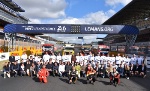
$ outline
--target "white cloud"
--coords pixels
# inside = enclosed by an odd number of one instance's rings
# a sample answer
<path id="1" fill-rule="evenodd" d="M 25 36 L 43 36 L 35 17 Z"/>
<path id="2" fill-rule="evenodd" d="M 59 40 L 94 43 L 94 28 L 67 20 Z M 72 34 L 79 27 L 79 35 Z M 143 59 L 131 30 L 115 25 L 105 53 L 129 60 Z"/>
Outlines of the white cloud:
<path id="1" fill-rule="evenodd" d="M 115 11 L 113 10 L 108 10 L 107 12 L 101 11 L 96 12 L 92 13 L 86 15 L 81 18 L 67 17 L 62 19 L 58 19 L 49 21 L 49 23 L 58 24 L 56 23 L 63 24 L 101 24 L 114 14 L 115 14 Z"/>
<path id="2" fill-rule="evenodd" d="M 25 13 L 21 13 L 27 17 L 34 19 L 43 19 L 52 18 L 56 18 L 65 17 L 65 9 L 67 5 L 66 1 L 64 0 L 12 0 L 15 1 L 19 6 L 20 4 L 22 8 L 25 9 Z"/>
<path id="3" fill-rule="evenodd" d="M 96 39 L 98 36 L 97 34 L 49 34 L 49 36 L 50 36 L 56 39 L 61 41 L 64 41 L 64 42 L 69 42 L 69 43 L 78 43 L 78 44 L 81 44 L 82 43 L 82 39 L 78 39 L 78 37 L 83 37 L 84 38 L 84 43 L 91 43 L 92 41 L 99 41 Z M 103 35 L 103 34 L 100 34 Z M 100 36 L 100 35 L 99 36 Z"/>
<path id="4" fill-rule="evenodd" d="M 118 4 L 122 4 L 124 6 L 128 4 L 128 3 L 132 1 L 133 0 L 105 0 L 106 5 L 114 6 L 114 7 L 118 5 Z"/>
<path id="5" fill-rule="evenodd" d="M 22 8 L 26 10 L 25 13 L 21 13 L 25 16 L 29 18 L 31 22 L 28 23 L 37 24 L 43 24 L 41 23 L 46 24 L 44 23 L 53 24 L 57 23 L 62 24 L 101 24 L 105 21 L 111 16 L 116 13 L 115 12 L 114 10 L 109 10 L 105 12 L 103 11 L 91 12 L 91 13 L 86 15 L 81 18 L 70 17 L 66 17 L 65 10 L 67 7 L 67 5 L 71 5 L 67 3 L 66 0 L 12 0 L 15 1 L 19 6 L 20 4 Z M 69 3 L 75 3 L 75 1 L 71 2 Z"/>
<path id="6" fill-rule="evenodd" d="M 42 24 L 42 22 L 38 19 L 30 19 L 29 24 Z"/>

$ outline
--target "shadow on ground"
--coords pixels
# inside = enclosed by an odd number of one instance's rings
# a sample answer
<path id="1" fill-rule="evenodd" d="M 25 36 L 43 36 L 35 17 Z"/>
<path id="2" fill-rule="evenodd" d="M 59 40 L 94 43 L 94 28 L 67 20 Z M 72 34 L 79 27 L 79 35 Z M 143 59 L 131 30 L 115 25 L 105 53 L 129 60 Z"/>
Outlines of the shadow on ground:
<path id="1" fill-rule="evenodd" d="M 87 81 L 83 79 L 82 80 L 81 78 L 77 80 L 83 84 L 87 84 Z"/>
<path id="2" fill-rule="evenodd" d="M 36 77 L 31 78 L 36 82 L 40 82 L 38 78 Z"/>
<path id="3" fill-rule="evenodd" d="M 59 78 L 60 80 L 64 82 L 69 84 L 69 80 L 65 78 Z"/>

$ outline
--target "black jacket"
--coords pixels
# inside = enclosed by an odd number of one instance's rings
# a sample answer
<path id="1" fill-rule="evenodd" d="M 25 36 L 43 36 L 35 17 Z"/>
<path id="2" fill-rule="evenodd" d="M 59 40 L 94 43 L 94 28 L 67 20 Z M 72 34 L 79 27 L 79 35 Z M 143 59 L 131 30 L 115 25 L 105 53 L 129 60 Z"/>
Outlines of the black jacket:
<path id="1" fill-rule="evenodd" d="M 58 70 L 58 66 L 53 66 L 53 70 Z"/>
<path id="2" fill-rule="evenodd" d="M 70 65 L 66 65 L 65 67 L 65 71 L 68 72 L 70 72 L 68 71 L 72 69 L 72 66 Z"/>
<path id="3" fill-rule="evenodd" d="M 9 61 L 11 62 L 15 62 L 15 56 L 9 56 Z"/>
<path id="4" fill-rule="evenodd" d="M 17 63 L 16 65 L 12 65 L 12 70 L 14 70 L 18 71 L 19 69 L 19 65 Z"/>
<path id="5" fill-rule="evenodd" d="M 104 67 L 100 67 L 99 69 L 99 73 L 102 73 L 100 72 L 105 73 L 106 72 L 106 68 Z"/>
<path id="6" fill-rule="evenodd" d="M 47 69 L 51 69 L 52 71 L 53 67 L 53 64 L 49 64 L 49 62 L 46 66 Z"/>
<path id="7" fill-rule="evenodd" d="M 145 65 L 143 71 L 142 69 L 142 65 L 139 70 L 141 72 L 142 72 L 146 73 L 147 71 L 147 67 Z"/>

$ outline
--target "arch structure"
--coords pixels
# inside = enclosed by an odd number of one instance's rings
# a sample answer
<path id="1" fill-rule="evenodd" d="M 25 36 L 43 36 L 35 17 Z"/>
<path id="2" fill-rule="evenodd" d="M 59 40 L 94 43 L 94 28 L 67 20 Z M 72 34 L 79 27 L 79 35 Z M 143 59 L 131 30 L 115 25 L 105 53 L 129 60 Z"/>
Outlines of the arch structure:
<path id="1" fill-rule="evenodd" d="M 128 47 L 133 45 L 136 39 L 136 37 L 139 33 L 139 29 L 137 27 L 129 25 L 88 25 L 72 24 L 9 24 L 4 27 L 5 38 L 12 43 L 9 44 L 12 44 L 12 49 L 14 44 L 16 34 L 18 33 L 23 34 L 35 34 L 35 35 L 47 33 L 46 34 L 50 33 L 48 34 L 110 34 L 114 35 L 118 34 L 121 35 L 125 35 L 126 42 L 127 46 Z"/>

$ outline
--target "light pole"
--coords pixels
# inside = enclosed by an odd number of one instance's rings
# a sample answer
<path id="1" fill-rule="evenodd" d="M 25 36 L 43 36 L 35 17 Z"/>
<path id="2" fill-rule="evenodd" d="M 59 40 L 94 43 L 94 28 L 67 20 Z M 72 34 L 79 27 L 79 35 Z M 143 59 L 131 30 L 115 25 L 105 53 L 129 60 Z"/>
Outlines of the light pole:
<path id="1" fill-rule="evenodd" d="M 81 43 L 83 46 L 84 42 L 84 38 L 82 37 L 78 37 L 78 39 L 82 39 L 82 43 Z"/>
<path id="2" fill-rule="evenodd" d="M 25 40 L 27 39 L 23 39 L 23 47 L 25 44 Z"/>
<path id="3" fill-rule="evenodd" d="M 41 43 L 41 41 L 37 42 L 39 43 L 39 48 L 37 49 L 40 49 Z"/>
<path id="4" fill-rule="evenodd" d="M 34 46 L 33 43 L 34 40 L 31 40 L 31 45 Z"/>

